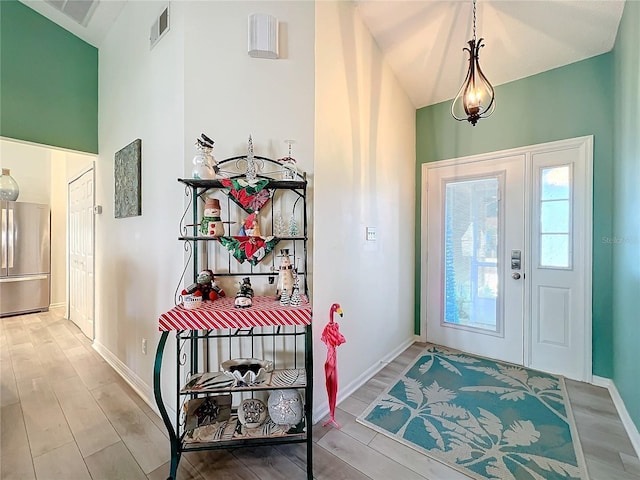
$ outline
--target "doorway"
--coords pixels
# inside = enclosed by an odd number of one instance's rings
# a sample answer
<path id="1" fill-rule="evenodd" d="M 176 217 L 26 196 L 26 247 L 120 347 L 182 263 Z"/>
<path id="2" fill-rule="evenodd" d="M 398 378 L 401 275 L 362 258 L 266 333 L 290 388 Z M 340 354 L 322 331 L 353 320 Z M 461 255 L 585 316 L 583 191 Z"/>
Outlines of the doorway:
<path id="1" fill-rule="evenodd" d="M 422 326 L 427 341 L 452 348 L 533 368 L 561 374 L 579 380 L 591 380 L 591 294 L 592 136 L 451 160 L 423 165 L 422 280 L 421 310 Z"/>
<path id="2" fill-rule="evenodd" d="M 94 171 L 93 167 L 69 182 L 68 187 L 68 237 L 69 259 L 68 269 L 69 273 L 69 319 L 75 323 L 88 338 L 93 340 L 94 336 L 94 214 Z"/>

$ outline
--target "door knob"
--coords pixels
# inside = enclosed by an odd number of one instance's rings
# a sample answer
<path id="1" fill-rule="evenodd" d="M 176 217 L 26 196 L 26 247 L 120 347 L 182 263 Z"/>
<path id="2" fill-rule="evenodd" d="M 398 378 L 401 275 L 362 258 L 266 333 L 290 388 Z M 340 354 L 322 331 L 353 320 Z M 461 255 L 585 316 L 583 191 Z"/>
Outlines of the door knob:
<path id="1" fill-rule="evenodd" d="M 515 280 L 517 280 L 521 278 L 521 277 L 520 273 L 516 272 L 515 271 L 512 275 L 512 278 Z"/>

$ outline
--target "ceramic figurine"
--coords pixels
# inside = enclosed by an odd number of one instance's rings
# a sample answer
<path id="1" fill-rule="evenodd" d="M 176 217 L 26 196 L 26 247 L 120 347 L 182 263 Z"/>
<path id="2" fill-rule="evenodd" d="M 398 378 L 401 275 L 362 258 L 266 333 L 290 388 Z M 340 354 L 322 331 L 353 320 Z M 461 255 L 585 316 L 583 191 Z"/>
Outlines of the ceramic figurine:
<path id="1" fill-rule="evenodd" d="M 289 306 L 300 306 L 301 304 L 301 298 L 299 290 L 299 278 L 297 274 L 294 269 L 295 274 L 294 279 L 293 288 L 289 304 L 291 305 Z"/>
<path id="2" fill-rule="evenodd" d="M 193 160 L 194 167 L 192 173 L 193 178 L 200 179 L 215 179 L 218 171 L 217 163 L 211 152 L 213 147 L 214 142 L 203 133 L 200 138 L 196 139 L 196 154 Z"/>
<path id="3" fill-rule="evenodd" d="M 282 174 L 282 180 L 295 180 L 297 171 L 296 164 L 296 160 L 291 155 L 291 146 L 294 141 L 292 140 L 285 140 L 285 143 L 288 143 L 288 156 L 284 157 L 277 160 L 282 164 L 284 168 Z"/>
<path id="4" fill-rule="evenodd" d="M 254 292 L 250 282 L 250 277 L 245 277 L 240 284 L 239 292 L 236 295 L 234 304 L 236 308 L 247 308 L 252 306 L 252 297 L 254 296 Z"/>
<path id="5" fill-rule="evenodd" d="M 281 249 L 280 253 L 281 261 L 279 268 L 278 282 L 276 289 L 276 299 L 280 299 L 282 293 L 285 289 L 289 292 L 293 292 L 293 268 L 289 256 L 289 249 Z"/>
<path id="6" fill-rule="evenodd" d="M 204 214 L 200 226 L 200 231 L 203 235 L 216 236 L 225 236 L 225 231 L 224 224 L 221 219 L 221 209 L 219 200 L 214 198 L 207 198 L 205 202 Z"/>
<path id="7" fill-rule="evenodd" d="M 288 292 L 287 288 L 284 288 L 281 293 L 279 302 L 281 306 L 286 306 L 290 305 L 290 296 Z"/>
<path id="8" fill-rule="evenodd" d="M 286 236 L 288 231 L 288 227 L 286 226 L 281 214 L 277 214 L 274 218 L 273 233 L 274 236 L 281 237 Z"/>
<path id="9" fill-rule="evenodd" d="M 258 217 L 259 211 L 250 214 L 243 223 L 241 227 L 239 232 L 239 236 L 261 236 L 261 233 L 258 221 Z"/>
<path id="10" fill-rule="evenodd" d="M 293 213 L 292 212 L 289 222 L 289 234 L 291 237 L 295 237 L 299 235 L 298 224 L 296 219 Z"/>

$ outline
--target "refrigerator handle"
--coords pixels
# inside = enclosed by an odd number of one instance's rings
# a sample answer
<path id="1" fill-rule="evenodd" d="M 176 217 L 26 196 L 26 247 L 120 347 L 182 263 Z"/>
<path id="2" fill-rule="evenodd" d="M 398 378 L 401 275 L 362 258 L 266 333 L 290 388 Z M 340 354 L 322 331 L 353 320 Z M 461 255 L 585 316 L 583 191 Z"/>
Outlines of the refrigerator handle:
<path id="1" fill-rule="evenodd" d="M 6 270 L 7 266 L 7 244 L 6 246 L 8 233 L 7 224 L 7 209 L 2 207 L 1 222 L 2 230 L 1 243 L 2 241 L 1 250 L 1 268 Z"/>
<path id="2" fill-rule="evenodd" d="M 8 261 L 8 268 L 13 268 L 14 264 L 14 242 L 15 238 L 14 225 L 14 211 L 10 208 L 8 211 L 8 247 L 7 251 Z"/>

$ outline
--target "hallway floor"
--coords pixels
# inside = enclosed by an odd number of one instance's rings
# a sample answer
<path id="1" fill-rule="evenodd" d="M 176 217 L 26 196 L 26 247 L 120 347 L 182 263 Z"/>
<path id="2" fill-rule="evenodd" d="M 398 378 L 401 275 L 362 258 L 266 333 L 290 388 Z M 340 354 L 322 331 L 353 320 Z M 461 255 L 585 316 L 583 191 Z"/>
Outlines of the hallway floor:
<path id="1" fill-rule="evenodd" d="M 91 344 L 75 325 L 61 317 L 62 311 L 57 310 L 44 314 L 34 314 L 0 319 L 1 386 L 0 399 L 1 411 L 0 476 L 1 480 L 103 480 L 165 479 L 168 473 L 169 445 L 165 429 L 159 417 L 115 372 L 92 348 Z M 340 404 L 336 417 L 343 429 L 314 426 L 314 474 L 317 479 L 354 480 L 398 478 L 404 480 L 455 480 L 467 477 L 357 423 L 355 419 L 382 390 L 421 351 L 422 345 L 413 345 L 356 392 Z M 640 480 L 640 464 L 607 390 L 579 382 L 567 381 L 570 399 L 587 463 L 591 480 Z M 291 445 L 187 454 L 181 459 L 178 479 L 273 480 L 305 479 L 305 445 Z"/>

